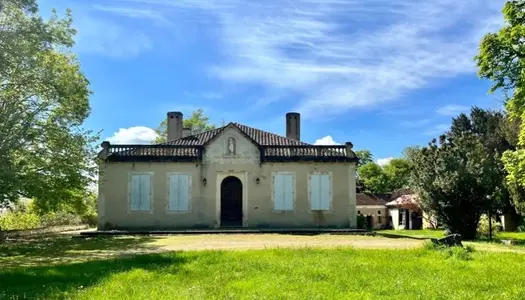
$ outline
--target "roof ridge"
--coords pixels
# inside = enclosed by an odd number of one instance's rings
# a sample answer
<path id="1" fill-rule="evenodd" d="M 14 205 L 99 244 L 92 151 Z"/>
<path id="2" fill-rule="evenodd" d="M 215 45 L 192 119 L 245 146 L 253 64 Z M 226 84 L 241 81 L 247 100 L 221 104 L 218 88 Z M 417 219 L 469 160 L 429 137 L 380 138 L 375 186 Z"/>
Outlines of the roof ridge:
<path id="1" fill-rule="evenodd" d="M 249 128 L 249 129 L 258 131 L 265 134 L 271 135 L 284 139 L 289 142 L 299 143 L 306 146 L 315 146 L 313 145 L 308 143 L 282 136 L 281 135 L 270 132 L 260 129 L 246 125 L 236 122 L 230 122 L 232 123 L 240 129 L 242 130 L 239 126 L 239 125 L 245 127 Z M 248 134 L 246 131 L 245 134 Z"/>
<path id="2" fill-rule="evenodd" d="M 216 130 L 220 130 L 227 126 L 227 125 L 219 127 L 218 127 L 204 131 L 194 134 L 186 136 L 187 137 L 182 137 L 157 144 L 158 145 L 162 145 L 172 143 L 181 140 L 199 136 L 203 135 Z"/>

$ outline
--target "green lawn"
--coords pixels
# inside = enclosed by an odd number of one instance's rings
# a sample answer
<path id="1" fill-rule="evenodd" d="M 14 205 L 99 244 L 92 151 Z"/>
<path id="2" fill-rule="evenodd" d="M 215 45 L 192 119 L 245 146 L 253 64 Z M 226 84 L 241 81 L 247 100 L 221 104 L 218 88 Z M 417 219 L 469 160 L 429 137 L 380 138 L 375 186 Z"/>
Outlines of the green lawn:
<path id="1" fill-rule="evenodd" d="M 516 240 L 523 241 L 525 242 L 525 232 L 500 232 L 497 236 L 497 238 L 504 239 L 512 239 Z"/>
<path id="2" fill-rule="evenodd" d="M 462 260 L 456 257 L 448 257 L 442 252 L 422 249 L 408 250 L 294 249 L 273 249 L 275 250 L 176 252 L 143 255 L 54 265 L 47 262 L 37 266 L 0 268 L 0 299 L 242 299 L 463 299 L 521 299 L 525 293 L 525 255 L 516 253 L 474 252 L 470 260 Z M 29 250 L 21 254 L 12 245 L 10 254 L 18 254 L 21 261 L 32 256 Z M 98 239 L 92 246 L 111 248 Z M 119 247 L 134 247 L 129 241 Z M 58 249 L 56 255 L 60 255 L 62 250 Z"/>

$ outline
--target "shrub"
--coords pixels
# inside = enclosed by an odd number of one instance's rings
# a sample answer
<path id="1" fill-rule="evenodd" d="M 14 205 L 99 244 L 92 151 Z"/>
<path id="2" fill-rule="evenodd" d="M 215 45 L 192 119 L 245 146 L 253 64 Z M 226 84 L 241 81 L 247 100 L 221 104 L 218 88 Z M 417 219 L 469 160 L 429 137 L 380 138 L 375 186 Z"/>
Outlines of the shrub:
<path id="1" fill-rule="evenodd" d="M 10 211 L 0 216 L 0 230 L 20 230 L 42 228 L 54 226 L 75 225 L 86 224 L 92 226 L 96 226 L 97 222 L 96 203 L 96 197 L 86 197 L 85 204 L 79 212 L 71 209 L 54 212 L 47 212 L 39 207 L 37 202 L 32 199 L 25 201 L 21 201 Z"/>
<path id="2" fill-rule="evenodd" d="M 461 260 L 472 260 L 471 252 L 473 251 L 473 247 L 466 247 L 468 248 L 462 247 L 451 247 L 445 252 L 448 257 L 452 257 Z"/>
<path id="3" fill-rule="evenodd" d="M 96 227 L 98 223 L 98 216 L 96 212 L 90 212 L 85 214 L 81 217 L 81 219 L 83 224 L 86 224 L 90 226 L 91 227 Z"/>
<path id="4" fill-rule="evenodd" d="M 523 216 L 521 217 L 520 217 L 517 228 L 518 233 L 519 232 L 525 232 L 525 217 Z"/>
<path id="5" fill-rule="evenodd" d="M 81 217 L 75 214 L 66 212 L 53 212 L 45 214 L 41 218 L 41 223 L 42 227 L 60 226 L 67 225 L 77 225 L 82 224 L 82 220 Z"/>
<path id="6" fill-rule="evenodd" d="M 29 213 L 17 211 L 13 212 L 9 212 L 4 214 L 0 216 L 0 230 L 6 231 L 7 230 L 15 230 L 34 229 L 40 227 L 40 219 L 38 215 L 34 213 Z"/>
<path id="7" fill-rule="evenodd" d="M 425 249 L 431 251 L 437 251 L 442 254 L 446 258 L 454 258 L 460 260 L 472 260 L 471 253 L 476 250 L 471 246 L 462 247 L 460 246 L 448 247 L 445 245 L 437 245 L 429 241 L 424 246 Z"/>
<path id="8" fill-rule="evenodd" d="M 487 216 L 488 215 L 482 215 L 478 224 L 477 231 L 478 237 L 482 238 L 486 238 L 489 237 L 489 220 Z M 495 236 L 501 229 L 501 223 L 498 222 L 494 220 L 492 220 L 492 235 Z"/>
<path id="9" fill-rule="evenodd" d="M 429 250 L 437 250 L 442 246 L 437 245 L 430 241 L 429 241 L 424 244 L 424 249 Z"/>

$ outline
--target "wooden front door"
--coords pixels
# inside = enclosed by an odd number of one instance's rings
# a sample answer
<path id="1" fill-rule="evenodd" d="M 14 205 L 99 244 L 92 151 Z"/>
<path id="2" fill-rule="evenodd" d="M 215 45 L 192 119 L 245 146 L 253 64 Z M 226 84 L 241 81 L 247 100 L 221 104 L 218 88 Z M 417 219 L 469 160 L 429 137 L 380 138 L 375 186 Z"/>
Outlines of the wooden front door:
<path id="1" fill-rule="evenodd" d="M 221 226 L 242 227 L 243 222 L 242 191 L 242 182 L 238 178 L 233 176 L 229 176 L 224 179 L 221 184 Z"/>

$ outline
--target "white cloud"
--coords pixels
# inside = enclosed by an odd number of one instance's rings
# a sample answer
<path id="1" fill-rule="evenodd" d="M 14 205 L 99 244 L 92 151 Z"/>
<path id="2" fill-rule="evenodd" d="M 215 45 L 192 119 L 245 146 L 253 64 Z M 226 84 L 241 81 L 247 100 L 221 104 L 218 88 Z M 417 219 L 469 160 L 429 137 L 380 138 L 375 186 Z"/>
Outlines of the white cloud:
<path id="1" fill-rule="evenodd" d="M 314 145 L 339 145 L 341 144 L 335 141 L 334 140 L 332 136 L 326 136 L 316 140 L 314 143 Z"/>
<path id="2" fill-rule="evenodd" d="M 120 128 L 119 131 L 114 133 L 111 137 L 106 139 L 108 142 L 116 144 L 149 144 L 154 141 L 157 136 L 156 132 L 152 129 L 148 127 L 142 126 L 134 126 L 136 127 L 124 128 Z"/>
<path id="3" fill-rule="evenodd" d="M 143 19 L 151 21 L 158 23 L 162 25 L 172 25 L 172 22 L 170 21 L 162 15 L 150 9 L 144 9 L 124 7 L 108 6 L 104 6 L 95 4 L 91 6 L 96 10 L 117 15 L 132 18 L 136 18 Z"/>
<path id="4" fill-rule="evenodd" d="M 381 158 L 376 160 L 376 163 L 381 166 L 383 166 L 388 165 L 393 158 L 394 157 L 388 157 L 386 158 Z"/>
<path id="5" fill-rule="evenodd" d="M 210 74 L 228 82 L 252 84 L 279 91 L 298 100 L 294 109 L 302 113 L 305 120 L 312 116 L 344 113 L 352 108 L 373 106 L 388 101 L 393 101 L 408 93 L 437 83 L 437 80 L 475 72 L 473 58 L 483 35 L 500 27 L 503 19 L 501 13 L 504 0 L 421 0 L 415 5 L 411 0 L 380 0 L 358 1 L 327 0 L 263 1 L 221 0 L 114 0 L 111 7 L 105 10 L 121 14 L 133 7 L 136 20 L 151 15 L 179 24 L 184 23 L 188 26 L 201 26 L 197 22 L 205 23 L 220 43 L 216 48 L 222 51 L 221 63 L 210 67 Z"/>
<path id="6" fill-rule="evenodd" d="M 441 115 L 454 117 L 459 115 L 461 113 L 469 112 L 470 108 L 469 106 L 459 105 L 449 104 L 438 108 L 436 112 Z"/>
<path id="7" fill-rule="evenodd" d="M 478 16 L 482 15 L 493 23 L 491 17 L 499 12 L 500 6 L 483 5 L 487 1 L 423 1 L 416 6 L 407 1 L 311 1 L 292 1 L 289 7 L 284 2 L 278 12 L 269 4 L 237 4 L 237 10 L 220 10 L 214 11 L 223 26 L 223 38 L 224 48 L 231 58 L 230 63 L 216 67 L 211 71 L 222 79 L 261 84 L 300 94 L 302 98 L 296 109 L 302 112 L 305 118 L 315 114 L 337 114 L 355 107 L 373 105 L 398 98 L 405 93 L 424 87 L 436 79 L 474 72 L 473 56 L 483 32 L 478 29 L 485 24 Z M 449 31 L 456 26 L 463 28 L 451 37 Z M 481 7 L 476 11 L 477 17 L 471 18 L 472 7 Z M 368 27 L 359 26 L 369 21 L 375 24 Z"/>

